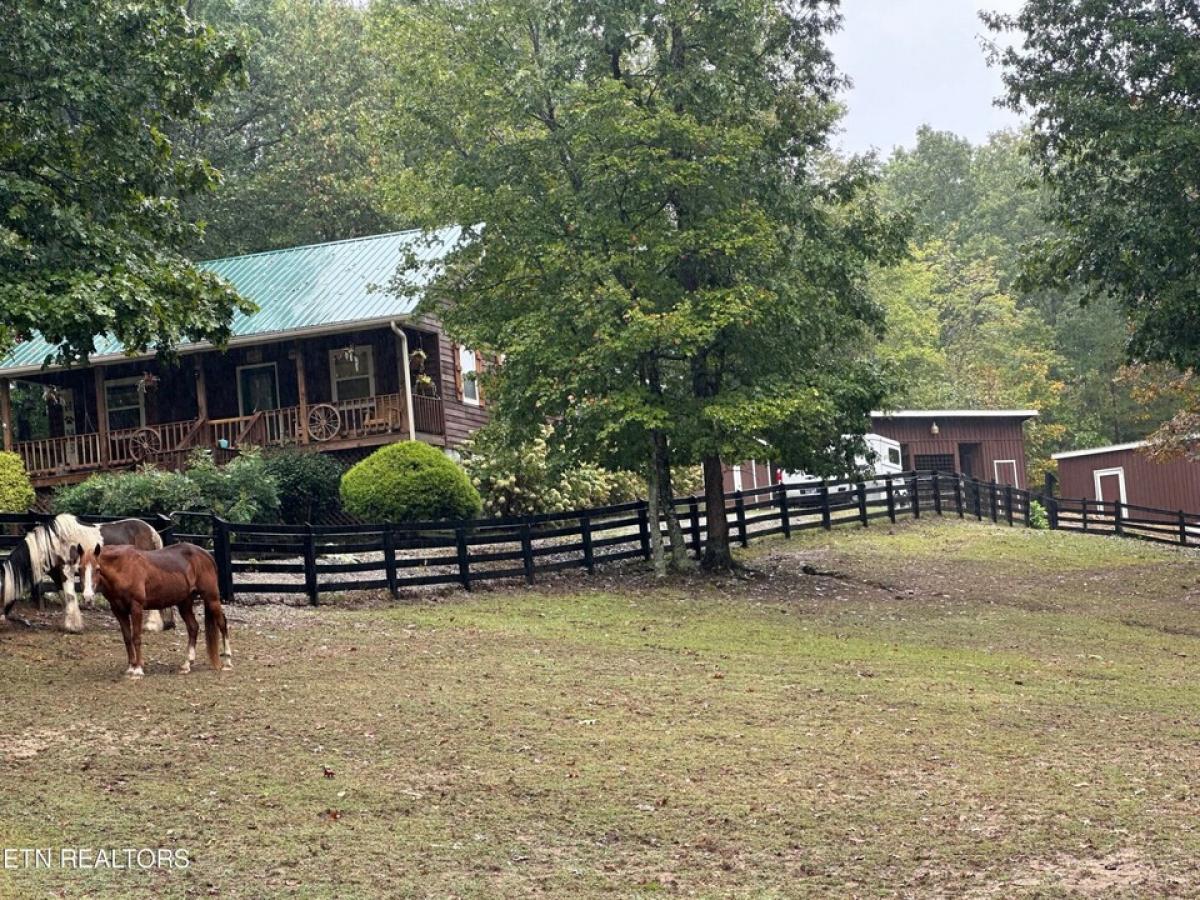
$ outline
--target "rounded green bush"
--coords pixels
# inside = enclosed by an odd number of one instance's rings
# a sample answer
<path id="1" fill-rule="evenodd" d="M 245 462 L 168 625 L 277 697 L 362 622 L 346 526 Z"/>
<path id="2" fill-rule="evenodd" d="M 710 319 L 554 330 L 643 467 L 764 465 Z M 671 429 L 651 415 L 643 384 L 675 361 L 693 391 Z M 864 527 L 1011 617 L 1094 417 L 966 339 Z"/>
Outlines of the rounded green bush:
<path id="1" fill-rule="evenodd" d="M 340 491 L 344 509 L 351 514 L 372 522 L 404 522 L 438 520 L 463 520 L 477 517 L 482 509 L 480 496 L 460 466 L 434 447 L 420 442 L 408 441 L 385 446 L 350 468 L 342 477 Z"/>
<path id="2" fill-rule="evenodd" d="M 36 496 L 20 455 L 13 452 L 0 451 L 0 511 L 25 513 L 33 505 Z"/>

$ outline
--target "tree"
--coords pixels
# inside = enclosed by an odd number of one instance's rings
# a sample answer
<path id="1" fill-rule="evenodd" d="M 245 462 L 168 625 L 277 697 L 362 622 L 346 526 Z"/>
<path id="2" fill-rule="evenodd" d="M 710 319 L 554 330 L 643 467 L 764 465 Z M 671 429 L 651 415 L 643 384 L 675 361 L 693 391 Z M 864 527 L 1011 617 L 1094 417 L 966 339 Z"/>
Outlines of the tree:
<path id="1" fill-rule="evenodd" d="M 230 86 L 218 96 L 209 117 L 181 129 L 180 137 L 193 151 L 208 158 L 223 176 L 220 189 L 191 197 L 185 208 L 188 215 L 206 224 L 202 238 L 192 243 L 192 251 L 207 258 L 374 234 L 394 228 L 397 222 L 381 208 L 379 181 L 387 162 L 368 124 L 374 115 L 384 73 L 364 40 L 366 10 L 344 0 L 194 0 L 193 14 L 221 30 L 236 35 L 246 50 L 246 83 Z"/>
<path id="2" fill-rule="evenodd" d="M 233 42 L 189 18 L 178 5 L 130 0 L 53 4 L 35 0 L 15 0 L 5 5 L 5 24 L 0 40 L 0 209 L 0 345 L 38 331 L 69 361 L 87 356 L 96 335 L 111 332 L 131 350 L 170 346 L 184 339 L 227 340 L 232 312 L 246 307 L 229 285 L 195 267 L 179 250 L 196 231 L 180 213 L 180 199 L 212 187 L 217 177 L 203 158 L 183 151 L 167 135 L 181 123 L 197 119 L 204 104 L 241 68 L 241 56 Z"/>
<path id="3" fill-rule="evenodd" d="M 1050 212 L 1058 232 L 1041 246 L 1035 273 L 1044 282 L 1076 286 L 1089 301 L 1110 294 L 1119 301 L 1133 324 L 1129 350 L 1141 361 L 1165 361 L 1185 370 L 1200 364 L 1200 329 L 1197 325 L 1197 297 L 1200 286 L 1200 259 L 1193 250 L 1200 225 L 1200 122 L 1194 113 L 1200 100 L 1200 16 L 1194 4 L 1156 0 L 1029 0 L 1019 14 L 984 16 L 996 33 L 1021 32 L 1021 44 L 998 53 L 1005 70 L 1009 105 L 1032 114 L 1031 152 L 1054 201 Z"/>
<path id="4" fill-rule="evenodd" d="M 862 161 L 838 166 L 827 157 L 827 138 L 840 113 L 833 97 L 841 84 L 821 37 L 838 21 L 830 3 L 812 2 L 658 0 L 499 0 L 470 4 L 437 0 L 421 4 L 389 4 L 379 10 L 378 35 L 389 51 L 396 96 L 386 128 L 401 141 L 408 164 L 390 192 L 402 213 L 427 226 L 474 222 L 436 272 L 424 302 L 445 307 L 446 326 L 464 342 L 506 355 L 504 364 L 487 378 L 493 414 L 527 430 L 554 419 L 557 435 L 608 468 L 635 468 L 648 475 L 678 549 L 683 543 L 668 502 L 670 463 L 703 461 L 708 509 L 723 509 L 721 459 L 773 456 L 786 465 L 816 472 L 848 454 L 841 435 L 860 432 L 883 389 L 869 354 L 880 312 L 861 288 L 867 262 L 900 250 L 901 224 L 881 214 L 871 196 L 872 173 Z M 731 565 L 725 516 L 712 516 L 705 562 L 712 569 Z"/>

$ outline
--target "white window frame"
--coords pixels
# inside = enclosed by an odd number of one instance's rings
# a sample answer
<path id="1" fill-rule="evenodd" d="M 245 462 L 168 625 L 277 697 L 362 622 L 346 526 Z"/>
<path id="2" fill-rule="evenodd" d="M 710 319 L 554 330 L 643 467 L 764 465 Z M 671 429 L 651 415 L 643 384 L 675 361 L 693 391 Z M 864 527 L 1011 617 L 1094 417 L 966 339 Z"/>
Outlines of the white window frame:
<path id="1" fill-rule="evenodd" d="M 1120 499 L 1120 503 L 1124 505 L 1128 503 L 1127 499 L 1124 466 L 1111 468 L 1094 470 L 1093 476 L 1096 499 L 1101 502 L 1113 502 L 1104 499 L 1102 495 L 1101 486 L 1101 481 L 1102 477 L 1116 476 L 1118 479 Z"/>
<path id="2" fill-rule="evenodd" d="M 732 472 L 733 490 L 736 491 L 743 491 L 743 478 L 741 465 L 738 464 L 731 467 Z"/>
<path id="3" fill-rule="evenodd" d="M 244 412 L 243 395 L 241 376 L 243 370 L 266 368 L 271 368 L 273 372 L 277 402 L 282 406 L 282 399 L 278 375 L 278 367 L 275 361 L 260 363 L 254 363 L 237 366 L 235 374 L 237 391 L 238 409 L 239 417 L 253 415 L 253 412 Z"/>
<path id="4" fill-rule="evenodd" d="M 139 376 L 125 378 L 105 380 L 104 385 L 105 397 L 105 410 L 106 422 L 109 431 L 119 431 L 125 429 L 116 429 L 112 427 L 111 416 L 113 409 L 109 401 L 109 389 L 114 386 L 119 387 L 130 385 L 136 385 L 143 379 Z M 137 390 L 139 417 L 138 429 L 146 427 L 145 393 Z M 133 409 L 132 405 L 116 408 L 122 410 Z"/>
<path id="5" fill-rule="evenodd" d="M 478 380 L 478 354 L 470 348 L 460 345 L 458 349 L 458 361 L 462 400 L 466 405 L 480 406 L 480 394 Z M 472 382 L 472 387 L 475 394 L 474 398 L 467 396 L 468 382 Z M 466 361 L 468 354 L 471 362 L 470 371 L 466 366 Z M 468 372 L 476 377 L 468 379 Z"/>
<path id="6" fill-rule="evenodd" d="M 366 351 L 367 369 L 366 376 L 369 380 L 369 391 L 368 398 L 374 398 L 376 394 L 376 382 L 374 358 L 374 346 L 368 345 L 354 345 L 354 352 Z M 345 348 L 329 349 L 329 372 L 331 384 L 331 395 L 334 403 L 339 402 L 338 382 L 345 379 L 338 379 L 335 364 L 337 356 L 344 352 Z M 356 379 L 363 377 L 362 373 L 351 377 Z"/>
<path id="7" fill-rule="evenodd" d="M 1010 459 L 996 459 L 993 463 L 994 480 L 998 483 L 1002 483 L 999 466 L 1004 465 L 1011 465 L 1013 474 L 1012 485 L 1015 488 L 1020 488 L 1019 471 L 1016 460 Z"/>

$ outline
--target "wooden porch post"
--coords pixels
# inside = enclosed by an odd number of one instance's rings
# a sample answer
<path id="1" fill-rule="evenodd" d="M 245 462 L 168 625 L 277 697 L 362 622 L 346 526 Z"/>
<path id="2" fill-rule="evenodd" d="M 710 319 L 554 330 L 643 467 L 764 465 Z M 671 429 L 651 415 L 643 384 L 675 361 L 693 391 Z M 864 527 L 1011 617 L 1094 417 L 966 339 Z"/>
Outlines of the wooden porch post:
<path id="1" fill-rule="evenodd" d="M 3 450 L 8 451 L 13 450 L 12 418 L 11 411 L 10 383 L 8 379 L 0 379 L 0 427 L 3 431 Z"/>
<path id="2" fill-rule="evenodd" d="M 298 392 L 298 418 L 297 427 L 300 444 L 309 444 L 309 434 L 307 425 L 308 405 L 305 358 L 301 344 L 298 340 L 294 345 L 295 364 Z"/>
<path id="3" fill-rule="evenodd" d="M 194 357 L 195 375 L 195 387 L 197 406 L 197 419 L 202 420 L 208 420 L 208 413 L 205 370 L 202 355 L 198 354 Z"/>
<path id="4" fill-rule="evenodd" d="M 99 437 L 99 457 L 102 466 L 107 464 L 110 458 L 109 435 L 104 370 L 102 366 L 94 366 L 93 372 L 95 387 L 96 412 L 97 426 Z"/>

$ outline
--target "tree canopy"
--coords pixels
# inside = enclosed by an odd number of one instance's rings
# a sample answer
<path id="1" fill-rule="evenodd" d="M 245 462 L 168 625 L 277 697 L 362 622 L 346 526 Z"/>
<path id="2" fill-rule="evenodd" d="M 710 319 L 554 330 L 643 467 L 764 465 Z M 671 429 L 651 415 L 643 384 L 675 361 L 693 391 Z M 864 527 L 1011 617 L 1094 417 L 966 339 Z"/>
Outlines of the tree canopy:
<path id="1" fill-rule="evenodd" d="M 186 151 L 169 136 L 182 123 L 196 121 L 204 104 L 242 68 L 242 55 L 233 41 L 191 18 L 177 5 L 129 0 L 54 4 L 33 0 L 6 3 L 0 51 L 0 209 L 0 346 L 36 331 L 61 348 L 65 359 L 80 359 L 92 349 L 94 336 L 111 332 L 129 348 L 169 347 L 183 339 L 226 339 L 232 312 L 242 303 L 232 289 L 193 265 L 180 248 L 195 236 L 195 228 L 181 212 L 182 199 L 213 187 L 217 177 L 203 157 Z"/>
<path id="2" fill-rule="evenodd" d="M 837 22 L 830 4 L 635 0 L 551 3 L 516 0 L 468 3 L 385 4 L 377 24 L 396 92 L 386 124 L 409 163 L 390 191 L 403 214 L 427 226 L 474 222 L 427 294 L 426 303 L 444 310 L 447 326 L 459 339 L 506 357 L 488 385 L 493 413 L 515 423 L 561 422 L 555 435 L 614 468 L 704 460 L 709 503 L 720 502 L 720 459 L 774 455 L 787 465 L 817 471 L 847 452 L 841 435 L 859 433 L 884 390 L 870 350 L 882 316 L 863 287 L 867 263 L 899 252 L 902 223 L 882 214 L 871 196 L 872 172 L 862 162 L 837 163 L 828 153 L 827 138 L 840 113 L 834 96 L 841 83 L 821 37 Z M 710 542 L 710 564 L 728 564 L 728 543 L 718 531 Z"/>

